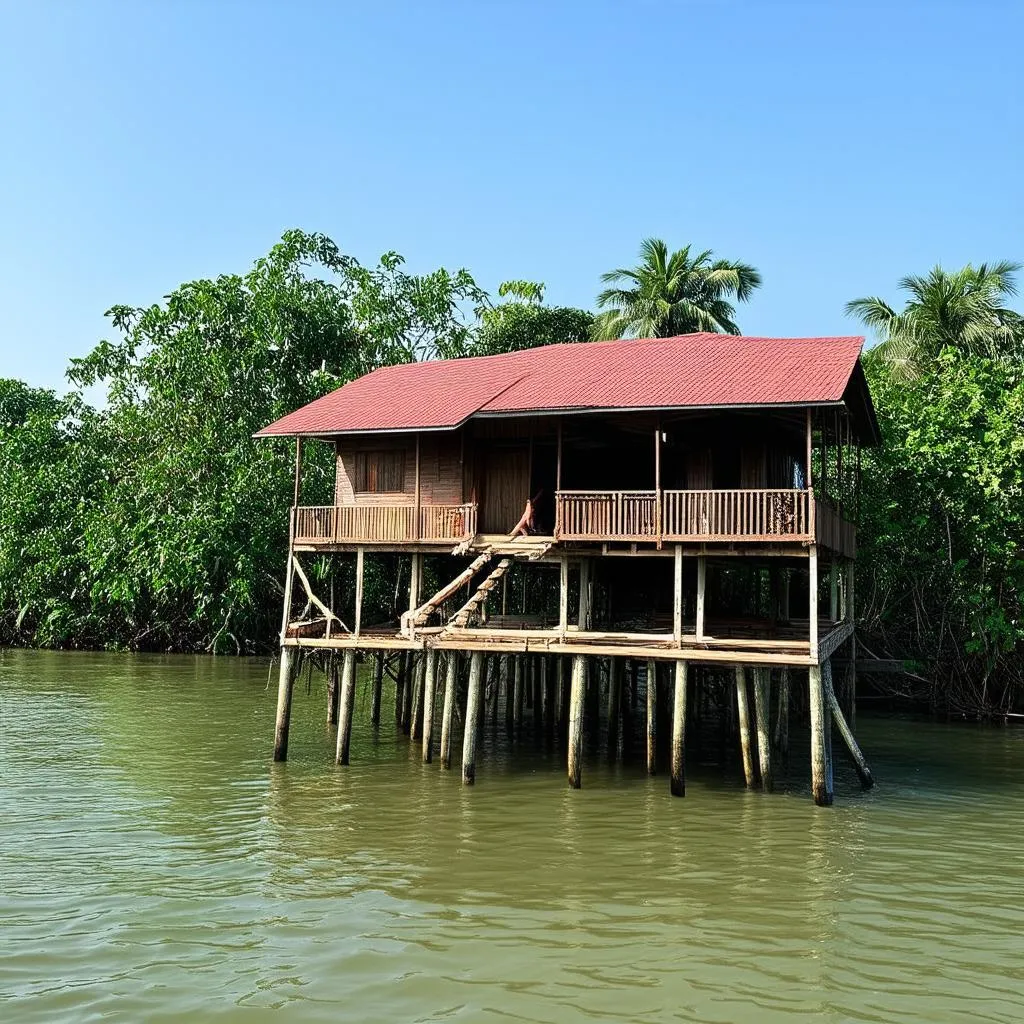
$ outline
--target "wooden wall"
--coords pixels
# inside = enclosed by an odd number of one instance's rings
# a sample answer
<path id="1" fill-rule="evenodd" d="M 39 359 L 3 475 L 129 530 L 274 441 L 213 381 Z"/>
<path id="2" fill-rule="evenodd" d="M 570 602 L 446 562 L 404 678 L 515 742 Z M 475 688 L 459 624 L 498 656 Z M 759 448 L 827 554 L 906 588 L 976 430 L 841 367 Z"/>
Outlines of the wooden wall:
<path id="1" fill-rule="evenodd" d="M 336 442 L 336 473 L 335 504 L 340 505 L 413 505 L 415 501 L 416 445 L 414 435 L 381 436 L 372 437 L 342 438 Z M 422 505 L 462 504 L 463 500 L 461 438 L 454 433 L 421 434 L 420 449 L 420 492 Z M 404 451 L 404 485 L 402 493 L 361 493 L 355 491 L 357 453 L 393 450 Z"/>

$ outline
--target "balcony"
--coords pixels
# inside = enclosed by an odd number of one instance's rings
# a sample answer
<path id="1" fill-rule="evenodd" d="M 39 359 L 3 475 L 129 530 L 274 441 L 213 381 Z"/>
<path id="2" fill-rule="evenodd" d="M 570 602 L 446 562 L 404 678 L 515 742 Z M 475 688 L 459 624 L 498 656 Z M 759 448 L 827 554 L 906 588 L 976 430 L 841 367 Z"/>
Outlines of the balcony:
<path id="1" fill-rule="evenodd" d="M 391 505 L 303 506 L 294 509 L 294 540 L 299 545 L 362 544 L 453 544 L 470 541 L 476 534 L 477 505 L 473 504 L 415 506 L 411 504 Z"/>
<path id="2" fill-rule="evenodd" d="M 830 503 L 815 496 L 811 490 L 787 489 L 737 489 L 727 490 L 609 491 L 559 491 L 556 497 L 556 541 L 605 542 L 789 542 L 820 543 L 851 557 L 855 554 L 855 527 L 840 516 Z"/>

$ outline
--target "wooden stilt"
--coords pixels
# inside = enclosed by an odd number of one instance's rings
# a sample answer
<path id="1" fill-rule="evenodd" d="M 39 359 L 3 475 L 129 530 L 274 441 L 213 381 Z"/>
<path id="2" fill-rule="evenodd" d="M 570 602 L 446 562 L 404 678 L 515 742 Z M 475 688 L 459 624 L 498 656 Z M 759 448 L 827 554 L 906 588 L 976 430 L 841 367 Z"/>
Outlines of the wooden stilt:
<path id="1" fill-rule="evenodd" d="M 328 726 L 336 726 L 338 722 L 340 685 L 338 663 L 335 655 L 331 653 L 328 657 L 327 676 L 327 689 L 328 697 L 327 720 Z"/>
<path id="2" fill-rule="evenodd" d="M 404 711 L 406 700 L 406 691 L 408 687 L 408 680 L 410 661 L 411 657 L 410 652 L 406 651 L 399 656 L 395 691 L 395 721 L 396 729 L 403 729 L 404 717 Z"/>
<path id="3" fill-rule="evenodd" d="M 821 666 L 823 680 L 834 721 L 850 755 L 859 778 L 864 788 L 869 790 L 874 784 L 874 779 L 864 756 L 845 718 L 841 707 L 834 691 L 832 680 L 831 662 L 828 658 Z"/>
<path id="4" fill-rule="evenodd" d="M 561 732 L 568 727 L 568 687 L 566 683 L 566 657 L 556 654 L 556 711 L 557 731 Z"/>
<path id="5" fill-rule="evenodd" d="M 473 785 L 475 781 L 475 765 L 477 738 L 479 728 L 480 702 L 483 672 L 484 654 L 478 651 L 471 654 L 463 748 L 462 778 L 464 785 Z"/>
<path id="6" fill-rule="evenodd" d="M 370 718 L 372 727 L 380 727 L 380 714 L 384 667 L 384 651 L 376 651 L 374 658 L 374 674 L 371 695 L 371 705 Z"/>
<path id="7" fill-rule="evenodd" d="M 745 781 L 747 788 L 753 788 L 756 783 L 751 745 L 749 709 L 745 673 L 743 665 L 737 665 L 735 671 L 736 693 L 737 698 L 736 702 Z"/>
<path id="8" fill-rule="evenodd" d="M 607 697 L 607 757 L 610 762 L 614 762 L 618 755 L 621 707 L 622 701 L 622 687 L 623 663 L 621 658 L 609 658 L 609 677 Z"/>
<path id="9" fill-rule="evenodd" d="M 832 769 L 828 752 L 827 735 L 828 728 L 827 703 L 823 682 L 821 665 L 814 665 L 809 668 L 809 699 L 811 742 L 811 762 L 812 792 L 815 803 L 819 806 L 830 806 L 833 801 Z"/>
<path id="10" fill-rule="evenodd" d="M 646 755 L 647 771 L 649 775 L 656 775 L 657 743 L 657 664 L 653 659 L 647 661 L 646 688 Z"/>
<path id="11" fill-rule="evenodd" d="M 774 745 L 785 766 L 788 764 L 789 744 L 789 705 L 790 671 L 788 667 L 783 667 L 780 672 L 779 689 L 777 703 L 777 713 L 774 737 Z"/>
<path id="12" fill-rule="evenodd" d="M 809 643 L 810 655 L 812 659 L 817 659 L 818 651 L 818 563 L 817 546 L 813 544 L 809 546 L 808 563 L 809 585 Z"/>
<path id="13" fill-rule="evenodd" d="M 425 673 L 427 657 L 425 653 L 417 656 L 415 668 L 413 674 L 413 683 L 408 732 L 411 740 L 415 741 L 419 739 L 422 722 L 423 694 Z"/>
<path id="14" fill-rule="evenodd" d="M 753 670 L 755 714 L 759 767 L 762 791 L 772 792 L 774 788 L 774 779 L 771 756 L 770 713 L 770 692 L 771 670 L 766 667 L 758 667 Z"/>
<path id="15" fill-rule="evenodd" d="M 514 665 L 513 721 L 514 728 L 518 730 L 522 727 L 526 685 L 525 674 L 525 655 L 513 655 Z"/>
<path id="16" fill-rule="evenodd" d="M 358 638 L 361 632 L 362 610 L 364 586 L 364 548 L 357 548 L 356 563 L 354 625 L 354 636 Z"/>
<path id="17" fill-rule="evenodd" d="M 515 690 L 514 685 L 514 669 L 515 655 L 504 655 L 502 659 L 503 666 L 502 675 L 505 709 L 505 722 L 506 730 L 510 735 L 514 728 Z"/>
<path id="18" fill-rule="evenodd" d="M 699 556 L 697 560 L 696 620 L 695 634 L 698 641 L 703 640 L 705 635 L 705 603 L 706 581 L 706 556 Z"/>
<path id="19" fill-rule="evenodd" d="M 435 700 L 436 674 L 438 653 L 436 649 L 432 648 L 427 651 L 425 659 L 426 663 L 424 679 L 423 720 L 422 729 L 422 755 L 424 763 L 432 763 L 432 741 Z"/>
<path id="20" fill-rule="evenodd" d="M 349 765 L 351 731 L 354 706 L 355 684 L 355 650 L 347 649 L 344 656 L 341 685 L 340 708 L 336 753 L 336 764 L 343 765 Z"/>
<path id="21" fill-rule="evenodd" d="M 286 761 L 287 755 L 293 685 L 298 663 L 297 654 L 290 648 L 282 647 L 280 654 L 279 683 L 273 757 L 274 762 Z"/>
<path id="22" fill-rule="evenodd" d="M 583 744 L 584 699 L 587 669 L 585 655 L 574 655 L 572 663 L 572 668 L 569 707 L 568 738 L 568 778 L 570 787 L 577 789 L 581 787 Z"/>
<path id="23" fill-rule="evenodd" d="M 682 642 L 682 617 L 683 595 L 683 562 L 682 545 L 676 544 L 674 552 L 673 595 L 673 641 L 676 646 L 680 646 Z"/>
<path id="24" fill-rule="evenodd" d="M 440 747 L 440 757 L 442 768 L 451 769 L 451 746 L 453 714 L 457 695 L 458 673 L 458 652 L 450 651 L 448 655 L 443 708 Z"/>
<path id="25" fill-rule="evenodd" d="M 685 796 L 685 741 L 687 694 L 687 662 L 679 660 L 675 664 L 673 705 L 671 770 L 670 791 L 673 796 L 681 797 Z"/>

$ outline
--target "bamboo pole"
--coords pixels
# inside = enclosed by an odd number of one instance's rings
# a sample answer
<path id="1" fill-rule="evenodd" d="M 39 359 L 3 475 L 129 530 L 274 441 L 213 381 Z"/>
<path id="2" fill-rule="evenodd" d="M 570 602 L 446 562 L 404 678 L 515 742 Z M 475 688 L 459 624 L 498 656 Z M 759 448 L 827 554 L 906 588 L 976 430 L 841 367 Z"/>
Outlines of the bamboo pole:
<path id="1" fill-rule="evenodd" d="M 379 728 L 382 689 L 384 669 L 384 651 L 377 651 L 374 658 L 374 675 L 371 693 L 371 725 Z"/>
<path id="2" fill-rule="evenodd" d="M 431 647 L 426 654 L 426 662 L 424 692 L 424 703 L 422 737 L 422 754 L 424 763 L 432 763 L 432 746 L 433 724 L 435 701 L 436 676 L 438 651 Z"/>
<path id="3" fill-rule="evenodd" d="M 827 734 L 828 724 L 826 712 L 827 704 L 824 690 L 822 665 L 812 665 L 809 669 L 809 698 L 811 741 L 811 775 L 813 800 L 819 806 L 830 806 L 833 801 L 832 769 L 828 753 Z"/>
<path id="4" fill-rule="evenodd" d="M 738 721 L 745 782 L 748 788 L 753 788 L 756 783 L 751 745 L 749 707 L 744 666 L 736 665 L 735 673 Z"/>
<path id="5" fill-rule="evenodd" d="M 568 732 L 568 780 L 571 787 L 577 789 L 581 787 L 583 743 L 584 699 L 586 684 L 586 656 L 577 654 L 573 657 L 571 681 Z"/>
<path id="6" fill-rule="evenodd" d="M 341 686 L 340 709 L 335 763 L 341 765 L 349 765 L 351 731 L 354 706 L 355 680 L 355 649 L 345 650 Z"/>
<path id="7" fill-rule="evenodd" d="M 774 788 L 774 777 L 771 756 L 770 717 L 770 696 L 771 670 L 767 667 L 757 667 L 753 669 L 755 714 L 759 767 L 762 791 L 771 793 Z"/>
<path id="8" fill-rule="evenodd" d="M 657 662 L 651 658 L 647 663 L 646 696 L 646 755 L 647 771 L 650 776 L 656 774 L 657 706 Z"/>
<path id="9" fill-rule="evenodd" d="M 441 764 L 444 769 L 451 769 L 451 746 L 453 714 L 456 700 L 456 694 L 458 678 L 458 651 L 448 651 L 440 746 L 440 756 Z"/>
<path id="10" fill-rule="evenodd" d="M 672 730 L 672 749 L 670 791 L 673 796 L 680 797 L 685 796 L 685 745 L 687 690 L 687 664 L 683 661 L 677 661 L 675 667 Z"/>
<path id="11" fill-rule="evenodd" d="M 477 736 L 479 728 L 481 685 L 484 656 L 483 652 L 475 652 L 471 655 L 463 746 L 462 780 L 464 785 L 473 785 L 475 781 L 475 765 Z"/>
<path id="12" fill-rule="evenodd" d="M 294 680 L 298 665 L 297 653 L 287 647 L 282 647 L 280 654 L 279 683 L 273 756 L 275 762 L 286 762 L 287 756 L 291 706 Z"/>

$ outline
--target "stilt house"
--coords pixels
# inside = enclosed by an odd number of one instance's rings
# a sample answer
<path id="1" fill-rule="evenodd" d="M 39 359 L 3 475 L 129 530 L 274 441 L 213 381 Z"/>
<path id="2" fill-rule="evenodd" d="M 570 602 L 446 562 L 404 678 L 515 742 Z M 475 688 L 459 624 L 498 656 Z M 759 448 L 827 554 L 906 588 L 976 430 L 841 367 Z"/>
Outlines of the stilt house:
<path id="1" fill-rule="evenodd" d="M 698 334 L 672 338 L 555 345 L 502 355 L 406 364 L 379 369 L 265 427 L 257 436 L 296 438 L 296 475 L 283 625 L 281 689 L 275 757 L 285 757 L 291 688 L 297 651 L 347 652 L 340 692 L 339 760 L 347 760 L 355 651 L 376 655 L 375 715 L 379 715 L 380 664 L 398 654 L 421 662 L 417 699 L 429 745 L 440 653 L 448 666 L 441 757 L 450 761 L 450 705 L 461 697 L 458 652 L 467 652 L 466 722 L 476 724 L 484 694 L 504 687 L 515 710 L 514 678 L 524 657 L 548 680 L 552 721 L 566 730 L 570 780 L 578 786 L 583 701 L 593 659 L 647 673 L 651 715 L 659 665 L 672 696 L 674 793 L 682 790 L 688 669 L 735 670 L 740 717 L 746 717 L 747 678 L 753 678 L 760 766 L 748 763 L 748 781 L 771 774 L 768 705 L 773 667 L 779 687 L 799 668 L 808 684 L 815 800 L 831 802 L 830 715 L 840 711 L 829 660 L 844 644 L 850 680 L 841 687 L 852 705 L 854 583 L 861 447 L 879 444 L 879 431 L 860 360 L 862 337 L 768 338 Z M 361 596 L 366 558 L 405 555 L 411 568 L 403 611 L 388 623 L 365 623 Z M 354 614 L 346 624 L 324 594 L 315 595 L 301 561 L 312 554 L 356 560 Z M 300 504 L 303 443 L 331 445 L 337 469 L 333 505 Z M 475 729 L 466 726 L 464 776 L 475 771 Z M 424 592 L 424 556 L 429 557 L 433 584 Z"/>

